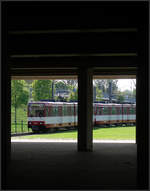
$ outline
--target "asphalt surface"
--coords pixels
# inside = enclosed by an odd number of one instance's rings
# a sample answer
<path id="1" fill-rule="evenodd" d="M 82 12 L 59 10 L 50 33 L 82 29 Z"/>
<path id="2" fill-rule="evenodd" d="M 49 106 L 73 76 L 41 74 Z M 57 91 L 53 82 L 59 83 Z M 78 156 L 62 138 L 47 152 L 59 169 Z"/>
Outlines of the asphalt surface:
<path id="1" fill-rule="evenodd" d="M 46 189 L 51 190 L 63 190 L 70 190 L 74 189 L 79 190 L 83 189 L 86 190 L 90 188 L 93 190 L 93 188 L 100 190 L 100 189 L 115 190 L 122 189 L 129 190 L 135 189 L 137 184 L 137 145 L 128 143 L 120 144 L 116 143 L 93 143 L 93 152 L 77 152 L 77 143 L 61 142 L 54 142 L 48 143 L 41 140 L 43 142 L 11 142 L 11 160 L 7 167 L 6 176 L 6 183 L 7 189 L 20 190 L 33 190 L 31 189 L 37 190 L 41 189 L 42 190 Z M 53 139 L 48 141 L 54 141 Z M 71 139 L 66 141 L 72 141 Z"/>

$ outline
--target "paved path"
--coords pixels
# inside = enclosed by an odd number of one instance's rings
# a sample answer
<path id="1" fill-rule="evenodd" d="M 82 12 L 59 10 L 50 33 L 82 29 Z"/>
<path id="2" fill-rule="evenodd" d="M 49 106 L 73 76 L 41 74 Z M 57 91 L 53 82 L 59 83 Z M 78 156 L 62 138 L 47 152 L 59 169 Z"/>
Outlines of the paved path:
<path id="1" fill-rule="evenodd" d="M 62 142 L 71 143 L 69 142 L 73 143 L 77 143 L 77 140 L 67 139 L 25 139 L 11 138 L 11 142 Z M 136 143 L 135 140 L 93 140 L 93 143 Z"/>

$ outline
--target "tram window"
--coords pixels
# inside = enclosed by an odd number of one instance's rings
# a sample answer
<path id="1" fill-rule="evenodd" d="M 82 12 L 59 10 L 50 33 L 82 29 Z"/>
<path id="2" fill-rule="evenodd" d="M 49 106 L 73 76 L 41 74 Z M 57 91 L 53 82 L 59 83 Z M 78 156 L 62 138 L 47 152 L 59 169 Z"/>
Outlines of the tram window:
<path id="1" fill-rule="evenodd" d="M 112 107 L 112 114 L 116 114 L 116 108 L 114 107 Z"/>
<path id="2" fill-rule="evenodd" d="M 78 108 L 75 104 L 75 115 L 78 115 L 78 109 L 77 111 Z"/>
<path id="3" fill-rule="evenodd" d="M 97 107 L 95 104 L 94 110 L 94 114 L 97 115 L 98 114 Z"/>
<path id="4" fill-rule="evenodd" d="M 76 115 L 76 106 L 74 104 L 73 109 L 73 115 Z"/>
<path id="5" fill-rule="evenodd" d="M 134 108 L 130 108 L 129 113 L 130 114 L 134 114 Z"/>
<path id="6" fill-rule="evenodd" d="M 70 117 L 71 114 L 71 106 L 69 104 L 67 107 L 67 112 Z"/>
<path id="7" fill-rule="evenodd" d="M 96 107 L 96 115 L 99 115 L 99 107 Z"/>
<path id="8" fill-rule="evenodd" d="M 66 116 L 67 116 L 67 106 L 65 104 L 63 107 L 63 115 Z"/>
<path id="9" fill-rule="evenodd" d="M 97 107 L 96 105 L 95 110 L 96 115 L 98 115 L 99 111 L 98 113 L 98 105 Z"/>
<path id="10" fill-rule="evenodd" d="M 123 112 L 123 108 L 121 106 L 120 110 L 120 114 L 124 113 Z"/>
<path id="11" fill-rule="evenodd" d="M 55 109 L 56 108 L 52 107 L 52 116 L 55 116 Z"/>
<path id="12" fill-rule="evenodd" d="M 58 106 L 55 106 L 55 115 L 58 116 Z"/>
<path id="13" fill-rule="evenodd" d="M 46 116 L 49 116 L 49 109 L 50 108 L 46 107 Z"/>
<path id="14" fill-rule="evenodd" d="M 112 109 L 111 107 L 108 107 L 108 114 L 111 115 Z"/>
<path id="15" fill-rule="evenodd" d="M 78 107 L 76 105 L 76 115 L 78 115 Z"/>
<path id="16" fill-rule="evenodd" d="M 127 108 L 123 108 L 124 115 L 125 114 L 127 114 Z"/>
<path id="17" fill-rule="evenodd" d="M 122 114 L 122 107 L 120 107 L 119 112 L 120 110 L 120 114 Z"/>
<path id="18" fill-rule="evenodd" d="M 101 109 L 101 113 L 103 116 L 104 107 L 102 107 Z"/>
<path id="19" fill-rule="evenodd" d="M 58 115 L 61 116 L 62 114 L 62 106 L 58 106 Z"/>
<path id="20" fill-rule="evenodd" d="M 57 109 L 57 108 L 58 107 L 54 106 L 52 112 L 52 116 L 57 116 L 57 112 L 58 114 Z"/>
<path id="21" fill-rule="evenodd" d="M 107 115 L 108 113 L 108 108 L 106 107 L 104 107 L 103 112 L 103 114 Z"/>
<path id="22" fill-rule="evenodd" d="M 117 107 L 117 112 L 118 114 L 122 114 L 122 108 L 120 106 L 118 109 Z"/>
<path id="23" fill-rule="evenodd" d="M 136 108 L 134 108 L 134 114 L 136 114 Z"/>
<path id="24" fill-rule="evenodd" d="M 49 107 L 48 110 L 48 116 L 52 116 L 52 107 Z"/>
<path id="25" fill-rule="evenodd" d="M 65 106 L 63 104 L 63 116 L 65 116 Z"/>
<path id="26" fill-rule="evenodd" d="M 98 107 L 97 110 L 97 114 L 100 115 L 101 115 L 101 107 Z"/>
<path id="27" fill-rule="evenodd" d="M 130 114 L 130 110 L 131 109 L 127 108 L 127 114 Z"/>
<path id="28" fill-rule="evenodd" d="M 74 115 L 74 106 L 75 105 L 71 106 L 71 115 Z"/>

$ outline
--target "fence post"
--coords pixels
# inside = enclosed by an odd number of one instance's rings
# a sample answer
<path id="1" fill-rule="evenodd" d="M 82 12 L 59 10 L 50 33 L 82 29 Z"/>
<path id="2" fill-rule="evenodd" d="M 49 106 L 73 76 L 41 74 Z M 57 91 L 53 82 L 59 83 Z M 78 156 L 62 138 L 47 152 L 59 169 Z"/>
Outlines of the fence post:
<path id="1" fill-rule="evenodd" d="M 16 114 L 17 116 L 16 111 L 17 113 L 16 100 L 16 92 L 15 94 L 15 133 L 17 133 L 17 125 L 16 121 L 17 117 Z"/>
<path id="2" fill-rule="evenodd" d="M 23 119 L 21 122 L 21 128 L 23 134 Z"/>
<path id="3" fill-rule="evenodd" d="M 15 133 L 17 133 L 17 124 L 15 119 Z"/>

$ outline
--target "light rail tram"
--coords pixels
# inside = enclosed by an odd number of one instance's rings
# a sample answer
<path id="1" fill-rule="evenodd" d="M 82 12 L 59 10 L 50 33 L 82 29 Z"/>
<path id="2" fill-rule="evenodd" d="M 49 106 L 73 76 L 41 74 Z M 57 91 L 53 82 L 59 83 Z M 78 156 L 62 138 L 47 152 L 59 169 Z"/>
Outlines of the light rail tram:
<path id="1" fill-rule="evenodd" d="M 71 127 L 77 127 L 78 123 L 78 104 L 73 102 L 55 102 L 41 101 L 37 101 L 35 102 L 29 102 L 28 105 L 28 128 L 31 128 L 33 132 L 48 131 L 46 130 L 53 129 L 60 129 L 64 127 L 69 129 Z M 97 103 L 93 103 L 93 126 L 107 126 L 114 125 L 116 126 L 124 124 L 125 125 L 134 125 L 136 122 L 136 104 L 113 104 L 111 103 L 107 104 Z"/>

